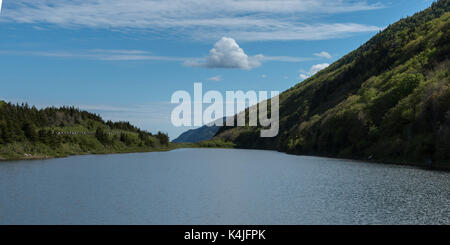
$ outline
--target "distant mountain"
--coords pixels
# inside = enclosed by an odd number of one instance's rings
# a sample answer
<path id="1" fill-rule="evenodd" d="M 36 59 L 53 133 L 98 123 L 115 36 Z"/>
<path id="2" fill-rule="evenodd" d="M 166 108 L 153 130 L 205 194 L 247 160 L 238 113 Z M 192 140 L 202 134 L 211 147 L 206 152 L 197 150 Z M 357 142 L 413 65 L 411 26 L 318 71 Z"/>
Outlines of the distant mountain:
<path id="1" fill-rule="evenodd" d="M 376 35 L 363 45 L 312 77 L 298 84 L 280 95 L 280 134 L 274 138 L 261 138 L 258 127 L 222 127 L 215 138 L 231 141 L 241 148 L 271 149 L 296 154 L 305 154 L 396 162 L 450 164 L 450 0 L 439 0 L 427 9 L 410 17 L 398 21 Z"/>
<path id="2" fill-rule="evenodd" d="M 206 125 L 199 128 L 189 130 L 181 134 L 179 137 L 172 141 L 172 142 L 177 143 L 195 143 L 203 141 L 212 139 L 219 129 L 221 127 L 217 126 L 206 126 Z"/>

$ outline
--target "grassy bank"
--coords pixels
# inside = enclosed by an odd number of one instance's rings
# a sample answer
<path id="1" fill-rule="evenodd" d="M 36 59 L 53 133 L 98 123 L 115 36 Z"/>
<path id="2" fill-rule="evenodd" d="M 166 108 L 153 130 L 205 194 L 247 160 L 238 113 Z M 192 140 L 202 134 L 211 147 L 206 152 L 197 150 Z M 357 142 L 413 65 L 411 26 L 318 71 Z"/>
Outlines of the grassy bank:
<path id="1" fill-rule="evenodd" d="M 76 155 L 101 154 L 115 154 L 130 153 L 153 152 L 169 151 L 177 149 L 190 148 L 202 148 L 225 149 L 230 149 L 237 148 L 235 144 L 231 142 L 215 139 L 196 143 L 171 143 L 167 146 L 153 147 L 137 146 L 129 147 L 125 145 L 105 146 L 98 145 L 98 148 L 88 150 L 84 150 L 79 147 L 79 145 L 69 144 L 60 145 L 62 146 L 57 149 L 53 149 L 43 144 L 21 143 L 15 143 L 7 145 L 0 145 L 0 161 L 23 160 L 32 160 L 58 158 L 66 157 Z M 450 162 L 439 162 L 431 164 L 424 161 L 405 161 L 402 159 L 389 158 L 381 159 L 375 159 L 353 158 L 337 157 L 340 159 L 359 160 L 358 161 L 370 162 L 376 164 L 388 164 L 419 167 L 425 169 L 450 171 Z M 311 155 L 311 156 L 336 158 L 336 157 L 324 155 Z M 286 154 L 299 155 L 294 153 L 288 153 Z"/>
<path id="2" fill-rule="evenodd" d="M 153 152 L 168 151 L 176 149 L 185 148 L 232 148 L 236 147 L 233 143 L 220 140 L 214 140 L 195 143 L 171 143 L 167 145 L 161 145 L 154 147 L 136 145 L 128 146 L 126 144 L 118 142 L 111 145 L 104 145 L 92 138 L 88 141 L 92 142 L 88 148 L 82 146 L 78 144 L 70 143 L 65 143 L 61 144 L 57 147 L 52 147 L 43 143 L 21 142 L 15 142 L 13 143 L 0 145 L 0 161 L 21 160 L 28 160 L 45 159 L 66 157 L 74 155 L 101 154 L 137 153 L 138 152 Z"/>
<path id="3" fill-rule="evenodd" d="M 113 145 L 107 145 L 107 146 L 99 144 L 92 148 L 84 149 L 77 144 L 71 143 L 64 143 L 55 148 L 53 148 L 41 143 L 21 142 L 17 142 L 5 145 L 0 145 L 0 161 L 13 160 L 24 160 L 45 159 L 65 157 L 75 155 L 100 154 L 132 153 L 137 152 L 148 152 L 167 151 L 177 148 L 172 145 L 155 147 L 143 146 L 128 146 L 119 144 Z"/>

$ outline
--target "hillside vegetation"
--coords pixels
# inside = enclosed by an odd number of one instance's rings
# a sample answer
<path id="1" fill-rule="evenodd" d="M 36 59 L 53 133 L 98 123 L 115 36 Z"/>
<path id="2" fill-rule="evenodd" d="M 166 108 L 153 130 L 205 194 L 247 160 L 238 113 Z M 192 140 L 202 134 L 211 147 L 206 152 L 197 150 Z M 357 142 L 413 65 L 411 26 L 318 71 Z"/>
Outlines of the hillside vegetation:
<path id="1" fill-rule="evenodd" d="M 280 95 L 280 134 L 275 138 L 259 138 L 260 128 L 250 127 L 222 127 L 215 138 L 232 141 L 240 148 L 272 149 L 295 154 L 303 154 L 362 159 L 371 159 L 392 162 L 424 163 L 449 166 L 450 152 L 450 60 L 450 0 L 442 0 L 435 3 L 429 8 L 413 16 L 400 20 L 376 35 L 368 42 L 320 72 L 290 89 Z"/>
<path id="2" fill-rule="evenodd" d="M 70 107 L 38 109 L 34 107 L 30 107 L 26 104 L 16 105 L 0 101 L 0 159 L 25 159 L 59 157 L 76 154 L 133 152 L 165 150 L 169 149 L 169 139 L 167 135 L 160 132 L 155 135 L 137 128 L 126 122 L 117 122 L 105 121 L 97 115 Z"/>

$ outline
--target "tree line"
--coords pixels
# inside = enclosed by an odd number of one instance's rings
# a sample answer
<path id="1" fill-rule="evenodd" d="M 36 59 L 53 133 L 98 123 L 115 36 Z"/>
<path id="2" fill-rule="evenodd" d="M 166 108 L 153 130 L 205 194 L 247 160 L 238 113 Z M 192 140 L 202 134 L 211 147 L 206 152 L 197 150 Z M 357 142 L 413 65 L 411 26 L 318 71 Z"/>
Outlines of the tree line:
<path id="1" fill-rule="evenodd" d="M 105 146 L 114 145 L 121 143 L 127 146 L 152 147 L 169 145 L 169 138 L 167 134 L 160 132 L 154 135 L 151 133 L 140 129 L 132 125 L 128 122 L 120 122 L 104 121 L 99 115 L 78 109 L 74 107 L 50 107 L 42 109 L 38 109 L 25 103 L 21 104 L 13 104 L 0 101 L 0 144 L 4 145 L 16 142 L 26 142 L 35 144 L 40 143 L 51 147 L 56 148 L 65 143 L 84 145 L 84 147 L 97 143 L 88 141 L 96 140 Z M 76 135 L 60 134 L 56 133 L 69 128 L 96 133 L 91 135 Z M 113 131 L 118 133 L 113 134 L 108 134 Z"/>

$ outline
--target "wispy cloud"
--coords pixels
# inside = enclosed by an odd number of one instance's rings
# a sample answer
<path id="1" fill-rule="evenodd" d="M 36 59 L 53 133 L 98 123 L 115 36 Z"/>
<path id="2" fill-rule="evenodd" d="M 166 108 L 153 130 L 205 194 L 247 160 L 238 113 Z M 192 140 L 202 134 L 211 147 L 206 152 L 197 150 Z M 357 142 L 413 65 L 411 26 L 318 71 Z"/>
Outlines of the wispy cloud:
<path id="1" fill-rule="evenodd" d="M 333 58 L 332 57 L 328 52 L 324 51 L 323 51 L 319 53 L 315 53 L 314 55 L 318 57 L 329 59 Z"/>
<path id="2" fill-rule="evenodd" d="M 261 54 L 252 56 L 249 56 L 243 52 L 235 52 L 236 46 L 232 45 L 231 49 L 227 49 L 224 47 L 217 47 L 213 56 L 203 57 L 183 57 L 169 56 L 153 55 L 151 52 L 142 50 L 98 49 L 71 51 L 28 51 L 0 50 L 0 55 L 33 56 L 73 59 L 83 59 L 104 61 L 108 61 L 112 62 L 117 61 L 149 61 L 172 62 L 179 62 L 186 66 L 212 68 L 228 68 L 251 69 L 260 65 L 264 62 L 300 62 L 314 60 L 314 58 L 283 56 L 265 56 Z M 239 45 L 237 50 L 239 51 Z"/>
<path id="3" fill-rule="evenodd" d="M 202 63 L 207 62 L 207 58 L 201 57 L 184 57 L 166 56 L 152 55 L 151 52 L 139 50 L 108 50 L 97 49 L 93 50 L 69 51 L 24 51 L 0 50 L 0 55 L 34 56 L 49 57 L 60 58 L 87 59 L 105 61 L 167 61 L 182 62 L 187 66 L 207 66 Z M 255 55 L 249 59 L 255 59 L 259 62 L 301 62 L 315 59 L 313 58 L 295 57 L 285 56 L 273 56 Z M 244 67 L 235 67 L 239 69 Z"/>
<path id="4" fill-rule="evenodd" d="M 216 76 L 208 78 L 209 81 L 221 81 L 222 79 L 223 78 L 219 75 Z"/>
<path id="5" fill-rule="evenodd" d="M 253 41 L 257 40 L 264 41 L 274 41 L 297 40 L 321 40 L 341 38 L 347 37 L 356 33 L 373 32 L 382 30 L 383 29 L 376 26 L 365 25 L 353 23 L 343 23 L 321 24 L 282 23 L 284 24 L 272 27 L 268 26 L 260 29 L 252 29 L 240 31 L 225 31 L 223 35 L 231 36 L 242 41 Z M 203 32 L 195 35 L 204 39 L 217 38 L 218 33 L 210 32 Z"/>
<path id="6" fill-rule="evenodd" d="M 307 16 L 315 14 L 330 14 L 372 10 L 382 8 L 382 3 L 370 4 L 363 0 L 342 0 L 338 1 L 318 0 L 242 0 L 238 1 L 208 0 L 173 0 L 169 1 L 153 0 L 136 0 L 132 1 L 112 0 L 61 0 L 57 1 L 45 0 L 17 0 L 5 3 L 3 21 L 11 21 L 20 23 L 41 24 L 52 24 L 64 27 L 80 27 L 156 31 L 161 31 L 183 35 L 199 40 L 210 39 L 217 39 L 223 36 L 230 36 L 241 41 L 268 40 L 313 40 L 335 38 L 362 32 L 367 32 L 381 30 L 378 27 L 353 23 L 307 23 Z"/>
<path id="7" fill-rule="evenodd" d="M 7 55 L 39 56 L 45 57 L 66 58 L 90 59 L 94 60 L 113 61 L 123 61 L 144 60 L 167 61 L 180 61 L 180 62 L 194 58 L 183 57 L 179 57 L 161 56 L 153 55 L 149 52 L 140 50 L 110 50 L 96 49 L 94 50 L 72 51 L 22 51 L 0 50 L 0 54 Z"/>
<path id="8" fill-rule="evenodd" d="M 328 67 L 331 64 L 325 63 L 321 63 L 323 64 L 317 64 L 312 66 L 309 70 L 309 71 L 300 70 L 299 78 L 303 80 L 308 78 L 312 76 L 318 72 Z"/>

